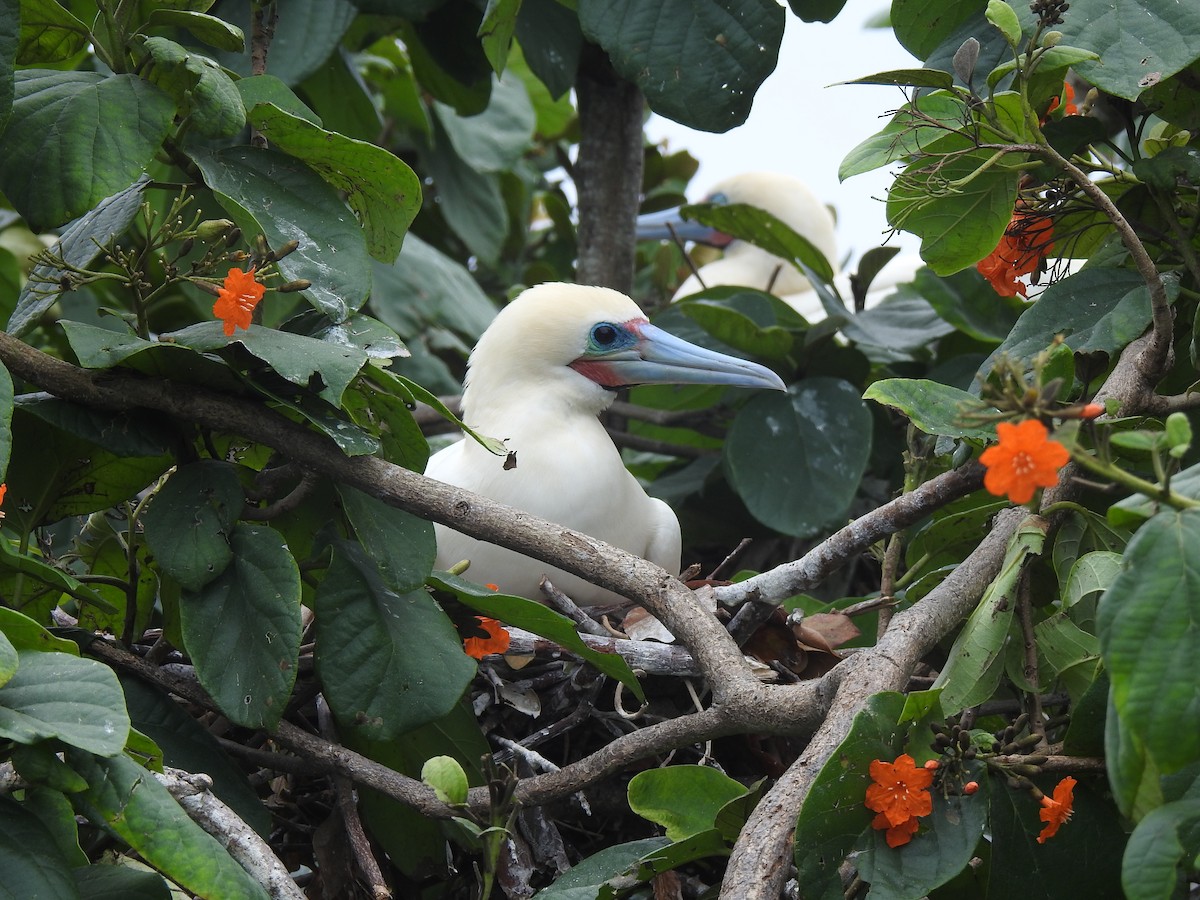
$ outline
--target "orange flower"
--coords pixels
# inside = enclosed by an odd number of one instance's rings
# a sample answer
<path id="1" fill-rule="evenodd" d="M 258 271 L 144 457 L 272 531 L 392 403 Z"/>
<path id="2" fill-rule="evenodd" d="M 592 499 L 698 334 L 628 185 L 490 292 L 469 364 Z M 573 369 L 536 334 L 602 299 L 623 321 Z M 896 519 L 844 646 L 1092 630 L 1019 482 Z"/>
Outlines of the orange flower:
<path id="1" fill-rule="evenodd" d="M 1069 450 L 1059 442 L 1047 439 L 1048 431 L 1038 419 L 1028 419 L 1018 424 L 998 423 L 997 428 L 999 443 L 986 449 L 980 456 L 980 462 L 988 468 L 983 483 L 987 491 L 998 496 L 1007 494 L 1011 501 L 1019 504 L 1029 502 L 1037 487 L 1052 487 L 1058 483 L 1058 471 L 1070 458 Z"/>
<path id="2" fill-rule="evenodd" d="M 1071 116 L 1078 115 L 1078 108 L 1073 102 L 1075 94 L 1074 89 L 1069 82 L 1064 82 L 1061 101 L 1059 95 L 1052 98 L 1046 110 L 1045 114 L 1040 120 L 1040 125 L 1045 125 L 1049 118 L 1050 114 L 1056 110 L 1062 102 L 1064 116 Z"/>
<path id="3" fill-rule="evenodd" d="M 224 335 L 232 336 L 236 328 L 249 329 L 253 311 L 265 293 L 265 286 L 254 279 L 255 268 L 251 267 L 247 272 L 231 267 L 218 294 L 218 298 L 213 307 L 213 314 L 224 322 Z"/>
<path id="4" fill-rule="evenodd" d="M 0 504 L 2 504 L 7 492 L 7 487 L 6 483 L 0 483 Z M 5 513 L 0 510 L 0 522 L 5 518 Z"/>
<path id="5" fill-rule="evenodd" d="M 1035 212 L 1018 209 L 995 250 L 976 264 L 978 270 L 1001 296 L 1011 297 L 1019 294 L 1023 297 L 1027 296 L 1027 286 L 1018 278 L 1036 272 L 1053 246 L 1052 234 L 1053 223 L 1050 217 Z"/>
<path id="6" fill-rule="evenodd" d="M 485 656 L 492 653 L 504 653 L 509 647 L 511 638 L 509 632 L 495 619 L 484 617 L 479 617 L 479 629 L 485 633 L 487 637 L 468 637 L 464 639 L 464 653 L 476 659 L 481 659 Z"/>
<path id="7" fill-rule="evenodd" d="M 1040 799 L 1042 807 L 1039 812 L 1040 820 L 1046 824 L 1037 839 L 1038 843 L 1043 843 L 1056 834 L 1061 825 L 1069 820 L 1073 812 L 1073 789 L 1077 780 L 1069 776 L 1060 781 L 1053 791 L 1053 798 L 1044 796 Z"/>
<path id="8" fill-rule="evenodd" d="M 886 839 L 889 846 L 894 847 L 907 843 L 918 828 L 917 818 L 932 813 L 932 798 L 928 791 L 934 776 L 934 770 L 916 767 L 913 758 L 903 753 L 892 764 L 873 759 L 868 770 L 874 783 L 867 787 L 865 805 L 877 814 L 871 825 L 877 829 L 887 829 Z"/>

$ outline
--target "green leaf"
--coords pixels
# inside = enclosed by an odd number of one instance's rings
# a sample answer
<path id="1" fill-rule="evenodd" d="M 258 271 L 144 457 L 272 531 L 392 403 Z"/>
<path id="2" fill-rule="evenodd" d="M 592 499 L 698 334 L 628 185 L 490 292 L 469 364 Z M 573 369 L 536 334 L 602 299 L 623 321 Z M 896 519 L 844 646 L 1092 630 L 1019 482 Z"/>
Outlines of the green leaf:
<path id="1" fill-rule="evenodd" d="M 28 69 L 16 72 L 13 110 L 2 138 L 6 150 L 0 164 L 0 188 L 34 231 L 42 231 L 83 215 L 109 196 L 130 186 L 151 164 L 171 126 L 176 106 L 166 94 L 135 75 L 100 76 L 90 73 Z M 123 127 L 108 127 L 118 121 Z"/>
<path id="2" fill-rule="evenodd" d="M 523 0 L 517 24 L 517 38 L 531 70 L 546 88 L 550 96 L 556 99 L 567 99 L 566 94 L 574 86 L 583 44 L 579 20 L 574 4 L 570 7 L 553 0 Z"/>
<path id="3" fill-rule="evenodd" d="M 380 444 L 380 456 L 390 462 L 418 472 L 423 472 L 430 456 L 429 445 L 414 417 L 410 405 L 412 401 L 395 395 L 372 380 L 363 379 L 358 386 L 347 393 L 343 399 L 343 407 L 355 423 L 377 437 Z"/>
<path id="4" fill-rule="evenodd" d="M 24 66 L 67 61 L 88 46 L 90 35 L 88 27 L 61 5 L 53 0 L 20 0 L 20 29 L 15 58 L 17 64 Z"/>
<path id="5" fill-rule="evenodd" d="M 1120 572 L 1122 564 L 1122 554 L 1109 551 L 1093 551 L 1080 556 L 1072 566 L 1061 592 L 1061 599 L 1064 609 L 1069 609 L 1107 590 Z"/>
<path id="6" fill-rule="evenodd" d="M 62 791 L 47 787 L 26 788 L 23 806 L 37 817 L 52 835 L 68 865 L 83 866 L 89 861 L 80 846 L 79 828 L 72 805 Z M 69 773 L 76 786 L 73 790 L 85 790 L 88 784 L 45 746 L 45 754 L 62 770 Z"/>
<path id="7" fill-rule="evenodd" d="M 933 808 L 931 815 L 920 819 L 919 831 L 908 844 L 894 848 L 887 846 L 884 830 L 873 830 L 868 851 L 855 857 L 859 873 L 871 885 L 870 893 L 882 897 L 923 897 L 952 879 L 965 869 L 973 856 L 988 819 L 989 802 L 986 789 L 971 796 L 944 796 L 940 791 L 932 790 Z M 988 785 L 989 779 L 978 773 L 981 785 Z"/>
<path id="8" fill-rule="evenodd" d="M 14 94 L 14 59 L 17 52 L 20 16 L 20 0 L 0 0 L 0 133 L 2 133 L 11 113 Z"/>
<path id="9" fill-rule="evenodd" d="M 7 797 L 0 797 L 0 866 L 5 874 L 0 894 L 6 898 L 44 898 L 56 900 L 78 900 L 80 895 L 70 874 L 70 863 L 60 849 L 53 834 L 38 817 L 23 805 Z"/>
<path id="10" fill-rule="evenodd" d="M 980 274 L 972 269 L 947 277 L 942 278 L 925 269 L 920 269 L 914 278 L 913 287 L 934 309 L 943 320 L 974 339 L 991 343 L 1001 341 L 1008 336 L 1026 306 L 1017 298 L 1000 298 Z"/>
<path id="11" fill-rule="evenodd" d="M 1195 838 L 1200 832 L 1200 780 L 1194 780 L 1191 787 L 1181 799 L 1170 802 L 1152 811 L 1137 824 L 1126 846 L 1121 873 L 1122 886 L 1126 896 L 1132 900 L 1165 900 L 1176 895 L 1181 878 L 1194 868 L 1196 852 Z"/>
<path id="12" fill-rule="evenodd" d="M 1200 652 L 1200 574 L 1190 560 L 1196 540 L 1200 539 L 1200 510 L 1161 512 L 1140 528 L 1126 550 L 1123 569 L 1101 599 L 1097 614 L 1098 636 L 1112 684 L 1112 698 L 1123 726 L 1127 726 L 1162 773 L 1171 773 L 1200 758 L 1200 692 L 1192 663 Z"/>
<path id="13" fill-rule="evenodd" d="M 831 22 L 842 10 L 847 0 L 788 0 L 792 12 L 806 22 Z"/>
<path id="14" fill-rule="evenodd" d="M 18 655 L 17 650 L 1 630 L 0 632 L 0 687 L 9 682 L 17 670 L 18 664 Z"/>
<path id="15" fill-rule="evenodd" d="M 288 381 L 302 387 L 313 387 L 319 395 L 335 407 L 339 405 L 345 389 L 367 362 L 367 352 L 346 343 L 334 343 L 252 324 L 249 329 L 238 329 L 232 337 L 224 335 L 222 322 L 212 321 L 197 324 L 163 336 L 164 340 L 204 353 L 224 350 L 234 343 L 241 345 L 254 356 L 270 365 L 273 371 Z"/>
<path id="16" fill-rule="evenodd" d="M 847 154 L 840 165 L 838 174 L 840 181 L 921 153 L 937 151 L 939 141 L 947 139 L 949 130 L 962 128 L 969 115 L 965 102 L 957 96 L 944 90 L 918 96 L 914 109 L 911 103 L 902 107 L 882 130 L 859 144 Z"/>
<path id="17" fill-rule="evenodd" d="M 806 379 L 791 386 L 787 394 L 761 391 L 738 412 L 722 450 L 730 482 L 756 519 L 772 528 L 794 536 L 807 536 L 845 518 L 869 459 L 873 426 L 870 413 L 855 387 L 840 379 L 822 377 Z"/>
<path id="18" fill-rule="evenodd" d="M 898 410 L 910 419 L 916 427 L 927 434 L 948 436 L 957 438 L 968 437 L 988 441 L 995 439 L 995 426 L 969 425 L 963 416 L 966 411 L 994 412 L 992 408 L 983 406 L 978 399 L 965 391 L 927 379 L 891 378 L 874 382 L 863 394 L 863 399 L 875 401 Z"/>
<path id="19" fill-rule="evenodd" d="M 644 855 L 637 869 L 636 877 L 640 880 L 650 881 L 655 875 L 682 867 L 689 863 L 709 857 L 729 855 L 731 841 L 727 841 L 722 832 L 714 828 L 687 837 Z M 600 895 L 607 897 L 615 896 L 615 892 Z"/>
<path id="20" fill-rule="evenodd" d="M 294 86 L 318 70 L 331 54 L 335 52 L 357 12 L 350 0 L 289 0 L 288 15 L 279 15 L 270 45 L 269 70 L 288 85 Z M 244 34 L 251 32 L 251 0 L 225 0 L 218 9 L 223 20 L 239 28 Z M 252 67 L 250 50 L 239 53 L 221 53 L 217 60 L 224 66 L 244 76 L 250 76 Z"/>
<path id="21" fill-rule="evenodd" d="M 16 610 L 0 605 L 0 631 L 17 650 L 33 650 L 64 653 L 75 656 L 79 655 L 78 645 L 72 641 L 55 636 L 31 618 Z"/>
<path id="22" fill-rule="evenodd" d="M 985 8 L 985 0 L 893 0 L 891 11 L 891 22 L 897 38 L 907 50 L 919 59 L 926 59 L 973 15 Z"/>
<path id="23" fill-rule="evenodd" d="M 104 200 L 92 210 L 63 230 L 59 239 L 51 249 L 70 266 L 85 268 L 130 225 L 141 207 L 143 193 L 150 180 L 143 175 L 132 185 Z M 57 266 L 39 262 L 30 274 L 6 329 L 12 336 L 19 337 L 35 326 L 40 318 L 58 299 L 62 290 L 59 282 L 65 270 Z"/>
<path id="24" fill-rule="evenodd" d="M 268 104 L 253 107 L 250 114 L 251 123 L 279 149 L 302 160 L 336 189 L 346 194 L 347 201 L 361 221 L 370 255 L 384 264 L 393 262 L 399 254 L 404 237 L 421 204 L 421 187 L 417 176 L 405 163 L 383 148 L 322 129 L 303 118 Z"/>
<path id="25" fill-rule="evenodd" d="M 421 780 L 426 784 L 433 787 L 439 799 L 448 804 L 461 804 L 466 802 L 469 784 L 466 773 L 460 763 L 452 757 L 443 755 L 430 758 L 424 764 L 421 771 Z"/>
<path id="26" fill-rule="evenodd" d="M 591 663 L 603 673 L 619 681 L 633 692 L 644 703 L 645 697 L 642 687 L 624 659 L 615 653 L 601 652 L 592 649 L 581 640 L 572 621 L 536 602 L 519 597 L 497 593 L 454 575 L 438 572 L 429 579 L 429 585 L 451 592 L 464 604 L 485 615 L 552 640 Z"/>
<path id="27" fill-rule="evenodd" d="M 859 84 L 907 86 L 948 90 L 953 87 L 954 79 L 950 73 L 932 69 L 913 69 L 891 70 L 857 78 L 843 83 L 848 85 Z"/>
<path id="28" fill-rule="evenodd" d="M 143 871 L 127 865 L 115 865 L 95 864 L 75 868 L 72 872 L 83 900 L 173 900 L 172 892 L 161 875 L 153 871 Z"/>
<path id="29" fill-rule="evenodd" d="M 484 52 L 497 75 L 502 74 L 506 65 L 516 25 L 516 21 L 521 5 L 521 0 L 489 0 L 477 35 L 481 40 Z"/>
<path id="30" fill-rule="evenodd" d="M 1071 3 L 1070 13 L 1057 28 L 1064 34 L 1063 43 L 1097 52 L 1103 58 L 1094 62 L 1081 62 L 1076 68 L 1079 75 L 1105 92 L 1133 101 L 1151 84 L 1170 77 L 1200 57 L 1200 9 L 1193 4 L 1157 2 L 1153 0 L 1079 0 Z"/>
<path id="31" fill-rule="evenodd" d="M 926 161 L 915 162 L 894 182 L 888 196 L 887 215 L 889 224 L 922 237 L 921 256 L 937 275 L 949 275 L 976 263 L 996 247 L 1012 218 L 1020 172 L 1010 162 L 992 163 L 986 170 L 994 152 L 980 149 L 949 158 L 932 173 Z"/>
<path id="32" fill-rule="evenodd" d="M 152 865 L 190 892 L 203 897 L 235 897 L 247 900 L 267 900 L 267 894 L 228 854 L 222 846 L 193 822 L 166 790 L 144 769 L 125 756 L 103 759 L 75 752 L 69 754 L 68 760 L 92 785 L 87 792 L 73 797 L 84 814 L 91 820 L 116 834 Z"/>
<path id="33" fill-rule="evenodd" d="M 826 282 L 832 280 L 834 273 L 830 262 L 809 240 L 767 211 L 750 205 L 736 204 L 692 204 L 683 207 L 680 212 L 684 218 L 716 229 L 735 238 L 743 239 L 783 259 L 802 264 L 813 270 Z"/>
<path id="34" fill-rule="evenodd" d="M 300 610 L 300 577 L 296 563 L 279 533 L 266 526 L 238 523 L 232 534 L 233 563 L 198 591 L 184 591 L 179 604 L 184 641 L 202 685 L 231 720 L 248 728 L 273 728 L 282 715 L 296 675 L 301 633 Z"/>
<path id="35" fill-rule="evenodd" d="M 397 593 L 404 594 L 419 588 L 432 571 L 436 556 L 436 542 L 432 523 L 346 485 L 337 485 L 344 510 L 363 548 L 375 562 L 384 581 Z"/>
<path id="36" fill-rule="evenodd" d="M 985 12 L 987 20 L 999 30 L 1011 47 L 1016 48 L 1020 43 L 1022 35 L 1022 29 L 1016 13 L 1004 0 L 989 0 Z"/>
<path id="37" fill-rule="evenodd" d="M 175 42 L 161 37 L 148 37 L 142 45 L 151 62 L 144 73 L 147 80 L 161 88 L 175 100 L 180 115 L 186 116 L 199 133 L 208 137 L 230 137 L 245 127 L 246 119 L 241 97 L 231 78 L 211 59 L 187 49 Z"/>
<path id="38" fill-rule="evenodd" d="M 17 772 L 25 779 L 35 784 L 45 786 L 53 793 L 74 793 L 87 789 L 87 782 L 58 757 L 56 741 L 44 741 L 34 744 L 18 744 L 12 747 L 12 762 Z M 81 865 L 86 861 L 85 857 L 77 862 Z"/>
<path id="39" fill-rule="evenodd" d="M 213 460 L 204 460 L 180 468 L 168 478 L 165 485 L 154 497 L 142 519 L 146 541 L 157 562 L 168 575 L 189 591 L 197 591 L 224 572 L 233 559 L 230 537 L 245 503 L 241 485 L 233 465 Z"/>
<path id="40" fill-rule="evenodd" d="M 321 118 L 307 105 L 280 79 L 269 74 L 244 77 L 235 83 L 242 98 L 245 109 L 250 110 L 261 104 L 270 104 L 292 115 L 303 119 L 319 127 L 323 125 Z"/>
<path id="41" fill-rule="evenodd" d="M 463 160 L 447 145 L 449 140 L 439 120 L 434 120 L 434 147 L 424 154 L 423 161 L 428 168 L 437 190 L 441 212 L 450 228 L 459 236 L 470 252 L 493 264 L 498 261 L 509 227 L 508 215 L 501 187 L 501 174 L 478 171 Z"/>
<path id="42" fill-rule="evenodd" d="M 67 744 L 105 756 L 119 754 L 124 747 L 130 724 L 121 689 L 112 670 L 100 662 L 67 654 L 21 650 L 16 674 L 0 690 L 0 735 L 26 745 L 54 737 Z"/>
<path id="43" fill-rule="evenodd" d="M 793 348 L 793 335 L 786 329 L 775 324 L 767 295 L 743 292 L 719 299 L 700 298 L 693 295 L 677 305 L 682 312 L 723 343 L 740 352 L 772 360 L 784 361 Z"/>
<path id="44" fill-rule="evenodd" d="M 670 0 L 649 4 L 632 0 L 579 0 L 579 21 L 585 36 L 605 49 L 618 73 L 639 85 L 653 111 L 694 129 L 723 133 L 746 121 L 756 91 L 776 65 L 786 17 L 782 7 L 770 0 Z"/>
<path id="45" fill-rule="evenodd" d="M 631 809 L 638 815 L 663 827 L 671 841 L 679 841 L 715 828 L 716 816 L 726 804 L 747 793 L 746 787 L 714 768 L 696 765 L 681 765 L 647 770 L 636 774 L 628 785 L 628 801 Z"/>
<path id="46" fill-rule="evenodd" d="M 8 540 L 0 539 L 0 569 L 21 574 L 50 587 L 55 588 L 73 597 L 82 604 L 94 607 L 101 612 L 112 614 L 120 611 L 101 595 L 59 567 L 46 563 L 32 556 L 20 554 Z"/>
<path id="47" fill-rule="evenodd" d="M 1000 573 L 991 583 L 952 646 L 946 664 L 933 684 L 933 688 L 942 688 L 941 705 L 945 715 L 952 715 L 991 696 L 1004 670 L 1004 648 L 1010 629 L 1016 604 L 1016 591 L 1027 557 L 1040 553 L 1046 537 L 1045 528 L 1049 526 L 1042 519 L 1028 519 L 1010 539 Z"/>
<path id="48" fill-rule="evenodd" d="M 834 887 L 841 894 L 839 869 L 863 833 L 870 829 L 874 813 L 864 805 L 865 791 L 870 784 L 869 767 L 872 759 L 892 760 L 903 750 L 897 724 L 904 706 L 904 697 L 897 692 L 874 694 L 855 718 L 846 737 L 817 774 L 801 808 L 795 831 L 794 851 L 799 883 L 804 884 L 807 896 L 827 898 Z"/>
<path id="49" fill-rule="evenodd" d="M 447 714 L 454 707 L 476 671 L 474 664 L 462 651 L 461 641 L 449 620 L 424 588 L 401 595 L 391 590 L 381 578 L 375 564 L 358 545 L 343 541 L 334 544 L 333 561 L 316 595 L 316 666 L 328 701 L 339 722 L 373 740 L 389 740 Z"/>
<path id="50" fill-rule="evenodd" d="M 608 847 L 582 860 L 562 875 L 551 885 L 538 892 L 536 900 L 592 900 L 605 895 L 601 893 L 610 880 L 632 869 L 641 859 L 671 843 L 667 838 L 654 837 Z"/>
<path id="51" fill-rule="evenodd" d="M 148 23 L 153 26 L 161 26 L 185 29 L 199 40 L 215 48 L 233 53 L 242 53 L 245 48 L 245 38 L 241 29 L 222 19 L 199 11 L 184 9 L 159 9 L 150 12 Z"/>
<path id="52" fill-rule="evenodd" d="M 536 121 L 535 111 L 522 81 L 512 73 L 494 83 L 488 106 L 481 114 L 468 117 L 459 116 L 449 105 L 434 103 L 433 110 L 457 156 L 472 170 L 488 173 L 500 173 L 514 168 L 531 147 Z"/>
<path id="53" fill-rule="evenodd" d="M 285 280 L 306 279 L 313 285 L 302 294 L 317 308 L 335 322 L 342 322 L 361 307 L 370 292 L 370 264 L 363 231 L 334 188 L 297 160 L 277 151 L 246 147 L 232 147 L 209 154 L 193 154 L 193 158 L 223 207 L 248 236 L 263 232 L 271 246 L 277 249 L 292 240 L 300 242 L 297 250 L 277 262 Z"/>
<path id="54" fill-rule="evenodd" d="M 6 368 L 0 363 L 0 482 L 7 471 L 10 459 L 12 446 L 12 418 L 14 399 L 14 390 L 11 376 Z"/>

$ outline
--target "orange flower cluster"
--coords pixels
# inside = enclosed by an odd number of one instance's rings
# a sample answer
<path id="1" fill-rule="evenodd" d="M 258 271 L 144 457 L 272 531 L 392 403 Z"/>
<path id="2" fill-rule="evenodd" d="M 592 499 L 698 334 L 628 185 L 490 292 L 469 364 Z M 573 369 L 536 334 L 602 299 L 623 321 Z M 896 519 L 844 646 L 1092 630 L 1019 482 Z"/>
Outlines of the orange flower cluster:
<path id="1" fill-rule="evenodd" d="M 1076 783 L 1074 778 L 1068 776 L 1060 781 L 1054 790 L 1053 797 L 1043 796 L 1040 802 L 1042 807 L 1039 812 L 1040 821 L 1047 823 L 1037 838 L 1038 844 L 1044 844 L 1046 840 L 1054 836 L 1062 825 L 1069 820 L 1073 812 L 1073 789 Z"/>
<path id="2" fill-rule="evenodd" d="M 249 329 L 253 312 L 265 293 L 265 287 L 254 278 L 255 268 L 251 267 L 247 272 L 231 267 L 213 306 L 213 314 L 224 322 L 224 335 L 232 336 L 236 328 Z"/>
<path id="3" fill-rule="evenodd" d="M 1061 102 L 1064 116 L 1072 116 L 1080 114 L 1078 108 L 1074 102 L 1075 90 L 1069 82 L 1064 82 L 1061 100 L 1059 96 L 1052 98 L 1044 116 L 1040 119 L 1040 124 L 1044 125 L 1049 118 L 1050 114 L 1059 108 Z"/>
<path id="4" fill-rule="evenodd" d="M 479 629 L 485 633 L 486 637 L 468 637 L 464 639 L 464 653 L 476 659 L 481 659 L 488 654 L 497 653 L 503 653 L 508 649 L 511 639 L 509 632 L 495 619 L 484 617 L 479 617 Z"/>
<path id="5" fill-rule="evenodd" d="M 977 269 L 991 284 L 999 295 L 1009 297 L 1019 295 L 1027 297 L 1027 286 L 1018 279 L 1038 270 L 1053 246 L 1053 222 L 1049 216 L 1018 208 L 995 250 L 976 264 Z"/>
<path id="6" fill-rule="evenodd" d="M 1046 426 L 1037 419 L 1029 419 L 1017 424 L 999 423 L 997 427 L 999 443 L 986 449 L 980 456 L 980 461 L 987 469 L 984 478 L 984 486 L 988 492 L 998 496 L 1007 495 L 1013 503 L 1023 504 L 1030 500 L 1038 487 L 1052 487 L 1058 483 L 1058 471 L 1071 458 L 1068 449 L 1058 441 L 1049 440 Z"/>
<path id="7" fill-rule="evenodd" d="M 877 814 L 872 823 L 873 828 L 886 831 L 885 839 L 889 847 L 897 847 L 909 842 L 918 829 L 918 818 L 932 814 L 932 798 L 928 790 L 934 778 L 934 769 L 916 767 L 913 757 L 902 753 L 892 764 L 875 759 L 870 763 L 869 774 L 874 783 L 867 787 L 865 805 Z"/>

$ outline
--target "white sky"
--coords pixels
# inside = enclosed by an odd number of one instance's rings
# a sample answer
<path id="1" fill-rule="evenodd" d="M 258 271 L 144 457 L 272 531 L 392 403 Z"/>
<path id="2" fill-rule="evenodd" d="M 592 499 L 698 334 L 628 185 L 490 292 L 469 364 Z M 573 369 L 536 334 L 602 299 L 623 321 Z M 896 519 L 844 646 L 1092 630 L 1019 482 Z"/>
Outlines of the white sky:
<path id="1" fill-rule="evenodd" d="M 671 149 L 686 149 L 701 162 L 690 200 L 698 201 L 711 185 L 743 171 L 780 171 L 802 178 L 822 201 L 837 209 L 840 259 L 851 251 L 855 259 L 868 249 L 882 242 L 887 229 L 883 202 L 891 178 L 886 169 L 838 182 L 837 169 L 846 152 L 887 124 L 885 113 L 905 102 L 898 87 L 836 84 L 840 82 L 891 69 L 919 67 L 919 63 L 898 44 L 890 28 L 866 28 L 865 23 L 888 9 L 887 0 L 850 0 L 832 24 L 806 23 L 788 12 L 787 25 L 777 68 L 758 91 L 747 123 L 722 135 L 695 131 L 654 115 L 646 128 L 652 141 L 666 140 Z M 920 243 L 913 235 L 894 236 L 891 243 L 914 253 Z"/>

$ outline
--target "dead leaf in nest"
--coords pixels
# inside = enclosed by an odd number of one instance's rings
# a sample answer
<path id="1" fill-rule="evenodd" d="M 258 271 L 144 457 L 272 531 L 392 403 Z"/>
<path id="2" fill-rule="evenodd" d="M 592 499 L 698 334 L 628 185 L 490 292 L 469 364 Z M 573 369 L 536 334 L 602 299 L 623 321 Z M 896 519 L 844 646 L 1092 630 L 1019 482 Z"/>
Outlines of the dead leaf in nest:
<path id="1" fill-rule="evenodd" d="M 635 641 L 652 640 L 664 643 L 674 643 L 674 636 L 658 619 L 642 607 L 634 607 L 625 617 L 622 623 L 622 630 L 630 639 Z"/>
<path id="2" fill-rule="evenodd" d="M 766 663 L 778 663 L 794 673 L 802 680 L 818 678 L 830 671 L 843 657 L 835 648 L 860 634 L 848 616 L 838 613 L 821 613 L 805 617 L 800 624 L 788 625 L 783 609 L 776 609 L 771 616 L 746 643 L 743 648 L 746 653 Z"/>
<path id="3" fill-rule="evenodd" d="M 851 618 L 841 613 L 817 613 L 805 617 L 800 624 L 793 626 L 797 639 L 803 644 L 833 653 L 837 648 L 862 634 Z"/>

